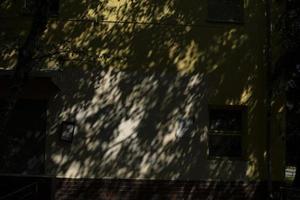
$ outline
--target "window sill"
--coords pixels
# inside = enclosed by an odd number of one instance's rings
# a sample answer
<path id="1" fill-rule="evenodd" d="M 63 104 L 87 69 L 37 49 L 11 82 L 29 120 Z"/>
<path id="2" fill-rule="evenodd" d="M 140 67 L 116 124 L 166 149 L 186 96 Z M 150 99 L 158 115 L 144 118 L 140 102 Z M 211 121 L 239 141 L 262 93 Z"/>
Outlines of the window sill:
<path id="1" fill-rule="evenodd" d="M 222 20 L 210 19 L 206 19 L 207 24 L 208 23 L 221 24 L 239 25 L 241 26 L 245 24 L 244 20 L 240 21 L 228 20 Z"/>
<path id="2" fill-rule="evenodd" d="M 228 156 L 212 156 L 208 155 L 207 158 L 207 160 L 211 161 L 214 160 L 218 160 L 233 161 L 243 161 L 245 162 L 249 160 L 245 158 L 245 156 L 232 157 Z"/>

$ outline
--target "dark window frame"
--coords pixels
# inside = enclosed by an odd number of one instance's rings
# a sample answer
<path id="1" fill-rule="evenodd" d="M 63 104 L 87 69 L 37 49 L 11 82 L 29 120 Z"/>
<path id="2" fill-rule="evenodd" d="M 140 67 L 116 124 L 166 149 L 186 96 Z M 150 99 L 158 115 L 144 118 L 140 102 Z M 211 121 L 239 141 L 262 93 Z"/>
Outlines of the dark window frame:
<path id="1" fill-rule="evenodd" d="M 208 138 L 207 143 L 208 141 L 208 151 L 207 153 L 208 159 L 220 159 L 241 160 L 245 160 L 245 137 L 247 130 L 247 107 L 243 105 L 221 105 L 223 106 L 215 105 L 209 105 L 209 115 Z M 241 117 L 240 121 L 240 125 L 239 129 L 234 130 L 230 130 L 212 129 L 210 128 L 212 119 L 211 120 L 212 115 L 212 111 L 224 112 L 238 112 Z M 212 150 L 213 147 L 211 145 L 214 137 L 233 138 L 237 138 L 239 139 L 240 151 L 238 155 L 217 155 L 211 152 L 216 152 L 216 150 Z"/>
<path id="2" fill-rule="evenodd" d="M 243 0 L 235 0 L 235 1 L 239 1 L 239 4 L 237 5 L 232 5 L 235 3 L 228 3 L 228 1 L 232 1 L 234 0 L 207 0 L 207 17 L 206 21 L 209 22 L 216 23 L 220 23 L 239 24 L 244 24 L 245 16 L 245 11 L 244 7 L 245 1 Z M 217 7 L 223 8 L 223 10 L 227 10 L 227 11 L 231 9 L 232 11 L 232 15 L 225 18 L 225 13 L 224 16 L 221 16 L 220 12 L 217 12 L 215 11 L 219 9 Z M 238 18 L 236 13 L 238 13 L 238 11 L 240 16 Z M 215 15 L 216 13 L 220 15 L 217 16 Z M 218 1 L 224 1 L 222 2 L 216 2 Z M 239 10 L 236 8 L 239 7 Z"/>

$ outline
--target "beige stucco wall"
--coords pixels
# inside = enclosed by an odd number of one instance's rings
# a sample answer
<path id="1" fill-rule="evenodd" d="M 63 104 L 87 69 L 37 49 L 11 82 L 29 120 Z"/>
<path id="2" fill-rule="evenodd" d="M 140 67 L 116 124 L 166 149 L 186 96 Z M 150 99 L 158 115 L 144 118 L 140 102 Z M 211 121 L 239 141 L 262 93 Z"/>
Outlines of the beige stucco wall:
<path id="1" fill-rule="evenodd" d="M 245 19 L 243 24 L 210 23 L 206 21 L 206 1 L 189 0 L 183 4 L 176 1 L 159 2 L 137 1 L 107 1 L 101 4 L 82 2 L 62 3 L 60 18 L 50 19 L 47 31 L 43 38 L 44 50 L 50 52 L 58 49 L 62 53 L 45 60 L 40 68 L 61 69 L 52 79 L 62 91 L 49 101 L 48 125 L 46 151 L 46 173 L 58 176 L 73 177 L 175 179 L 194 179 L 253 180 L 266 179 L 266 107 L 264 103 L 266 79 L 263 50 L 265 33 L 264 6 L 261 1 L 245 1 Z M 208 105 L 247 105 L 247 131 L 243 138 L 246 159 L 240 160 L 218 159 L 209 161 L 207 154 Z M 274 132 L 273 154 L 274 180 L 280 180 L 283 176 L 283 143 L 278 132 Z M 76 121 L 77 129 L 72 145 L 59 141 L 59 125 L 63 120 Z M 193 118 L 193 128 L 188 136 L 179 139 L 174 135 L 178 126 L 176 119 L 182 116 Z M 5 53 L 4 66 L 11 66 L 14 60 L 14 53 Z M 7 36 L 5 24 L 1 31 Z M 276 120 L 283 121 L 279 114 Z"/>

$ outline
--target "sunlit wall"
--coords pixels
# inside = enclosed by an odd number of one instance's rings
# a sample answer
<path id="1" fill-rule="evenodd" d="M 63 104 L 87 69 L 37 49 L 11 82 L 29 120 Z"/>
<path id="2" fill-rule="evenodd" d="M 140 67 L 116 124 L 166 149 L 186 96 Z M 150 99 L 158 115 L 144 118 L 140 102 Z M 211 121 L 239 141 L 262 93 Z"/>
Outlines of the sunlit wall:
<path id="1" fill-rule="evenodd" d="M 242 23 L 220 23 L 207 20 L 207 2 L 194 0 L 182 1 L 173 0 L 163 1 L 135 1 L 131 0 L 111 1 L 88 1 L 75 0 L 67 2 L 61 1 L 59 16 L 50 18 L 47 29 L 39 44 L 41 55 L 50 54 L 39 61 L 39 68 L 57 71 L 52 79 L 61 91 L 49 101 L 46 152 L 46 174 L 62 177 L 129 178 L 154 179 L 215 180 L 265 180 L 267 176 L 266 145 L 266 74 L 264 48 L 265 44 L 265 6 L 261 0 L 244 1 L 244 18 Z M 247 117 L 242 137 L 243 155 L 240 159 L 220 158 L 212 158 L 208 156 L 209 109 L 212 105 L 216 106 L 235 105 L 247 106 Z M 22 44 L 30 26 L 30 16 L 23 16 L 17 11 L 22 5 L 5 0 L 1 5 L 4 23 L 0 24 L 1 44 L 1 68 L 10 69 L 16 62 L 17 48 Z M 272 150 L 271 148 L 273 172 L 271 177 L 275 180 L 281 180 L 283 176 L 284 159 L 282 133 L 284 127 L 283 109 L 279 100 L 273 118 Z M 60 124 L 64 121 L 75 121 L 76 129 L 72 143 L 67 143 L 60 140 Z M 180 118 L 192 119 L 191 131 L 181 137 L 176 137 Z"/>

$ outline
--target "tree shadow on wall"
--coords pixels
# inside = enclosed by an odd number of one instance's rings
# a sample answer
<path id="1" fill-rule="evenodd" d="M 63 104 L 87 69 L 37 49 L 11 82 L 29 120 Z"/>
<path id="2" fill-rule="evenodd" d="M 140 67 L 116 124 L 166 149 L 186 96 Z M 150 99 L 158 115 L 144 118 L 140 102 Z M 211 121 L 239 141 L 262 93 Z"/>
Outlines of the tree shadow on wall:
<path id="1" fill-rule="evenodd" d="M 196 181 L 209 179 L 234 181 L 262 177 L 264 173 L 263 163 L 265 159 L 261 150 L 264 140 L 256 141 L 252 134 L 264 126 L 264 115 L 254 116 L 257 110 L 263 110 L 263 88 L 255 88 L 263 82 L 261 75 L 264 70 L 258 67 L 262 65 L 262 41 L 254 36 L 261 26 L 252 22 L 259 19 L 259 14 L 251 7 L 247 8 L 249 25 L 228 24 L 228 25 L 206 23 L 206 5 L 194 1 L 182 2 L 176 1 L 135 1 L 91 3 L 79 2 L 70 4 L 65 2 L 61 4 L 61 18 L 50 19 L 47 31 L 43 39 L 44 43 L 43 52 L 52 52 L 60 48 L 60 53 L 44 59 L 41 68 L 54 69 L 58 66 L 63 70 L 52 79 L 62 91 L 49 101 L 46 171 L 50 174 L 61 176 L 87 178 L 68 187 L 68 179 L 59 183 L 58 192 L 71 191 L 73 186 L 85 191 L 96 190 L 104 186 L 112 189 L 98 195 L 112 195 L 111 200 L 116 192 L 128 191 L 128 195 L 142 195 L 134 193 L 134 188 L 151 188 L 146 195 L 154 199 L 152 192 L 171 186 L 187 197 L 204 188 L 206 198 L 212 198 L 209 188 L 223 188 L 223 195 L 237 192 L 237 195 L 254 195 L 246 191 L 248 187 L 239 182 L 234 189 L 215 182 L 204 183 Z M 245 136 L 249 142 L 245 153 L 250 160 L 233 160 L 228 159 L 214 160 L 208 159 L 208 104 L 248 105 L 248 119 Z M 59 140 L 59 127 L 62 121 L 76 121 L 77 130 L 71 145 Z M 179 118 L 192 119 L 189 134 L 182 137 L 175 137 Z M 146 181 L 142 184 L 134 179 L 152 180 L 161 180 L 158 188 L 150 181 Z M 123 179 L 116 183 L 108 181 L 92 180 L 94 178 Z M 71 196 L 81 199 L 86 198 L 75 192 Z M 172 195 L 166 192 L 161 195 Z M 186 183 L 187 179 L 193 182 Z"/>

